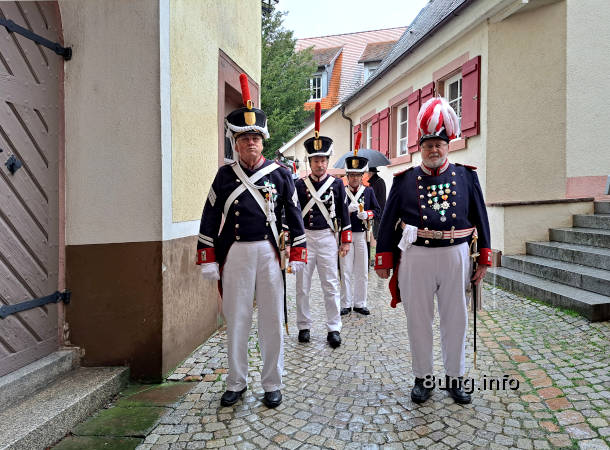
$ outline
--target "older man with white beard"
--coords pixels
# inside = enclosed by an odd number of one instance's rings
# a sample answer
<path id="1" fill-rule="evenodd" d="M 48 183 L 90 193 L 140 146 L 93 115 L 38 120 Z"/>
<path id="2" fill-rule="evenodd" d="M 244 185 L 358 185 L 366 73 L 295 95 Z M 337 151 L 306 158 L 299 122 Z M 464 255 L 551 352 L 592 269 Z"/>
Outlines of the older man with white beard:
<path id="1" fill-rule="evenodd" d="M 432 98 L 422 106 L 417 118 L 422 164 L 395 175 L 380 227 L 377 244 L 376 271 L 381 278 L 389 278 L 391 268 L 394 272 L 390 284 L 393 308 L 402 300 L 406 315 L 415 381 L 411 396 L 414 402 L 423 404 L 431 395 L 435 383 L 426 382 L 433 379 L 433 340 L 434 296 L 437 297 L 443 360 L 448 393 L 459 404 L 471 403 L 471 396 L 462 390 L 461 382 L 465 369 L 464 357 L 467 326 L 467 303 L 465 291 L 471 280 L 469 245 L 474 236 L 478 236 L 479 250 L 478 268 L 471 278 L 478 285 L 491 262 L 490 237 L 488 220 L 481 188 L 474 167 L 450 163 L 448 159 L 449 141 L 459 136 L 459 121 L 454 111 L 444 98 Z"/>

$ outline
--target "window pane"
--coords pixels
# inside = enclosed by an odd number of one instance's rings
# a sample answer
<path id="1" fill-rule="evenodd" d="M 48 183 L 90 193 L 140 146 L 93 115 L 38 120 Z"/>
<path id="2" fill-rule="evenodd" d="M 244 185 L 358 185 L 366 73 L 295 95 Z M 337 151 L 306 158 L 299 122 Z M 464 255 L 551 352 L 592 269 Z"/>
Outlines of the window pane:
<path id="1" fill-rule="evenodd" d="M 459 95 L 458 89 L 459 91 L 458 81 L 457 81 L 453 83 L 452 82 L 449 88 L 449 99 L 452 100 L 456 99 Z"/>
<path id="2" fill-rule="evenodd" d="M 404 139 L 400 141 L 399 150 L 399 154 L 402 155 L 407 153 L 407 141 L 408 140 Z"/>
<path id="3" fill-rule="evenodd" d="M 400 109 L 400 121 L 402 122 L 406 122 L 408 118 L 408 107 L 404 107 Z"/>
<path id="4" fill-rule="evenodd" d="M 407 123 L 404 123 L 400 125 L 400 138 L 403 138 L 407 136 L 408 128 L 408 127 Z"/>

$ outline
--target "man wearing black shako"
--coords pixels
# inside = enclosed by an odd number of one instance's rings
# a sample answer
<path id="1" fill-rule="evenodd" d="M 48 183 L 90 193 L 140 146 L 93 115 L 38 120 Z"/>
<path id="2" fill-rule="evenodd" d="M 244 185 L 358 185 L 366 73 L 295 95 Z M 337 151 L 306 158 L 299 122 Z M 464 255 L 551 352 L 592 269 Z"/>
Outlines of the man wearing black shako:
<path id="1" fill-rule="evenodd" d="M 423 403 L 431 396 L 434 386 L 424 382 L 433 376 L 433 327 L 435 294 L 438 302 L 442 351 L 448 393 L 458 404 L 470 403 L 472 397 L 463 390 L 461 381 L 465 370 L 465 344 L 468 323 L 466 289 L 472 278 L 476 284 L 480 282 L 491 262 L 490 235 L 487 214 L 480 184 L 474 167 L 450 163 L 448 159 L 449 141 L 458 137 L 460 133 L 458 117 L 444 98 L 429 99 L 421 108 L 417 118 L 422 163 L 395 175 L 380 226 L 376 251 L 375 268 L 380 278 L 389 278 L 391 268 L 394 272 L 390 284 L 393 308 L 402 300 L 406 314 L 413 369 L 415 380 L 411 395 L 413 402 Z M 472 275 L 469 248 L 469 243 L 477 236 L 480 254 L 476 272 Z"/>
<path id="2" fill-rule="evenodd" d="M 230 113 L 225 120 L 226 130 L 234 151 L 235 162 L 219 168 L 208 195 L 201 220 L 197 250 L 197 262 L 205 279 L 221 280 L 222 310 L 227 326 L 227 338 L 229 368 L 226 383 L 226 391 L 221 398 L 221 405 L 228 406 L 235 404 L 246 390 L 248 369 L 248 338 L 251 326 L 255 292 L 258 309 L 258 331 L 263 365 L 261 381 L 264 392 L 263 404 L 271 408 L 277 407 L 282 401 L 283 346 L 284 282 L 280 265 L 280 243 L 282 228 L 281 218 L 283 213 L 292 239 L 289 267 L 295 273 L 303 268 L 307 260 L 305 235 L 299 202 L 290 171 L 275 162 L 269 161 L 262 156 L 263 139 L 269 137 L 266 117 L 263 111 L 253 107 L 249 92 L 247 76 L 243 73 L 240 77 L 244 106 Z"/>

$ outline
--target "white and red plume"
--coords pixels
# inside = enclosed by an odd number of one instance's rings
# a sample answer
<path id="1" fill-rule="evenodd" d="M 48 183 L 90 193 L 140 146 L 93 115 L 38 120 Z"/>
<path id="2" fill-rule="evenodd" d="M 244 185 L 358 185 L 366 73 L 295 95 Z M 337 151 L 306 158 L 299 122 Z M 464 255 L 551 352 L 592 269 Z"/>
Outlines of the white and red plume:
<path id="1" fill-rule="evenodd" d="M 439 97 L 429 99 L 423 104 L 418 114 L 417 119 L 418 130 L 419 134 L 418 138 L 429 135 L 439 135 L 444 129 L 447 136 L 450 140 L 455 139 L 460 136 L 460 129 L 459 120 L 454 110 L 449 104 L 445 98 Z"/>

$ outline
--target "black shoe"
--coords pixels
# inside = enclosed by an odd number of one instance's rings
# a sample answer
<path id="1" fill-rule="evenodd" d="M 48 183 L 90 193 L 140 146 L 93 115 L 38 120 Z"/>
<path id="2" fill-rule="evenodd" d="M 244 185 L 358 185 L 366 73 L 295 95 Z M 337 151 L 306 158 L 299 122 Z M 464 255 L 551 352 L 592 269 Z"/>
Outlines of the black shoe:
<path id="1" fill-rule="evenodd" d="M 269 392 L 265 392 L 263 399 L 263 403 L 269 408 L 274 408 L 280 405 L 282 401 L 282 395 L 280 390 L 276 390 L 276 391 Z"/>
<path id="2" fill-rule="evenodd" d="M 419 404 L 423 403 L 429 399 L 434 388 L 426 388 L 424 385 L 424 378 L 415 378 L 415 384 L 411 392 L 411 398 L 413 402 Z"/>
<path id="3" fill-rule="evenodd" d="M 366 307 L 358 308 L 354 307 L 353 310 L 358 313 L 364 315 L 369 315 L 370 313 L 370 312 Z"/>
<path id="4" fill-rule="evenodd" d="M 351 310 L 351 308 L 341 308 L 340 313 L 340 315 L 347 315 Z"/>
<path id="5" fill-rule="evenodd" d="M 459 404 L 467 404 L 471 403 L 471 394 L 465 393 L 462 389 L 462 377 L 452 377 L 446 376 L 446 389 L 455 402 Z"/>
<path id="6" fill-rule="evenodd" d="M 327 336 L 327 340 L 332 348 L 336 348 L 340 346 L 341 344 L 341 340 L 340 333 L 337 331 L 330 331 Z"/>
<path id="7" fill-rule="evenodd" d="M 298 341 L 302 343 L 306 343 L 310 342 L 310 330 L 306 329 L 299 331 L 298 340 Z"/>
<path id="8" fill-rule="evenodd" d="M 240 391 L 231 391 L 227 390 L 222 396 L 220 402 L 222 406 L 231 406 L 237 402 L 241 397 L 244 392 L 246 392 L 247 388 L 245 388 Z"/>

